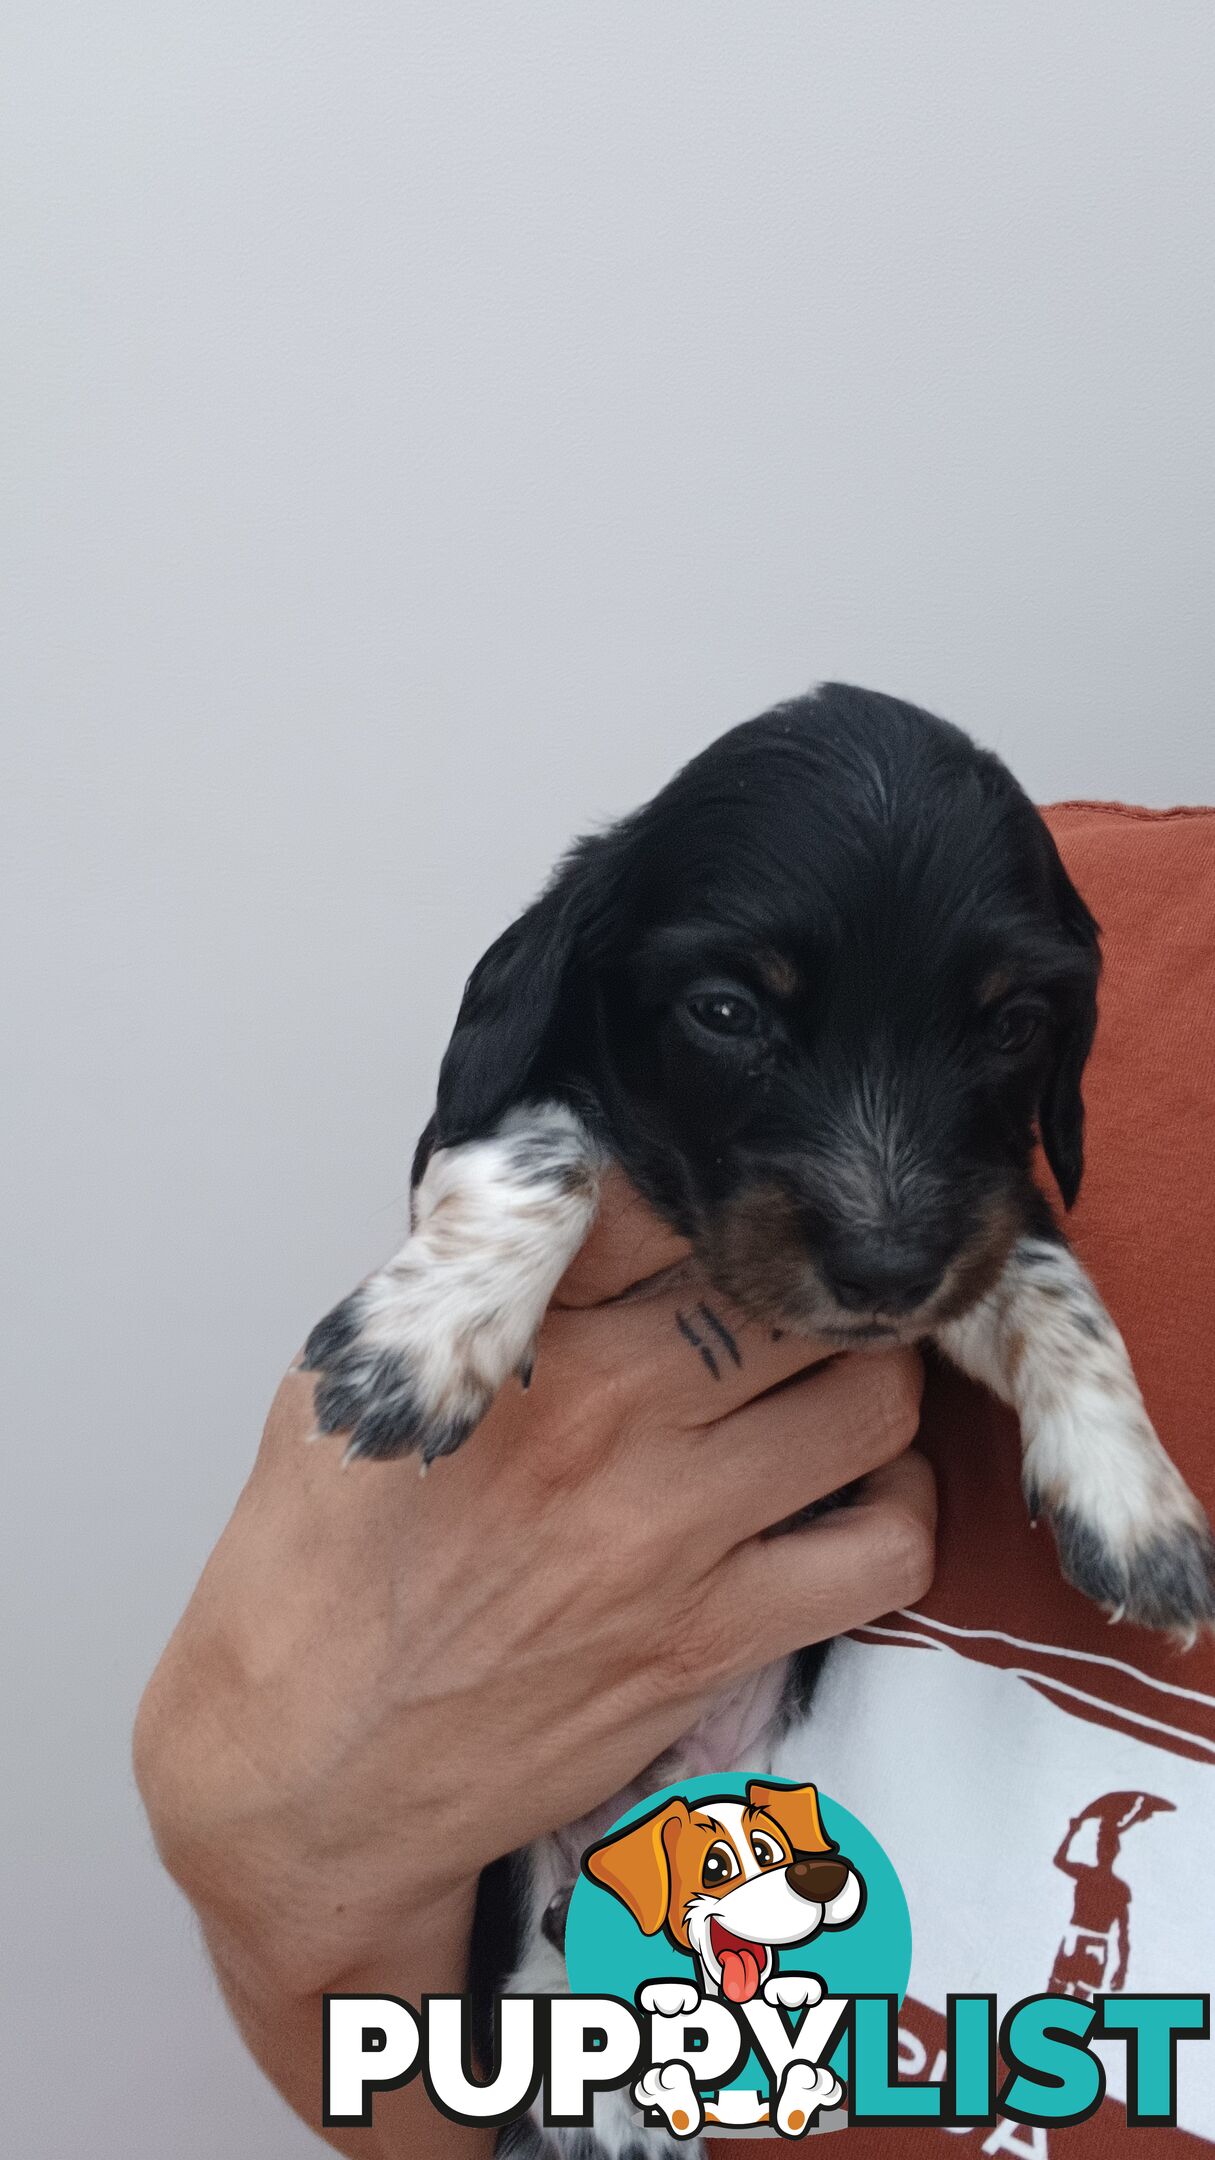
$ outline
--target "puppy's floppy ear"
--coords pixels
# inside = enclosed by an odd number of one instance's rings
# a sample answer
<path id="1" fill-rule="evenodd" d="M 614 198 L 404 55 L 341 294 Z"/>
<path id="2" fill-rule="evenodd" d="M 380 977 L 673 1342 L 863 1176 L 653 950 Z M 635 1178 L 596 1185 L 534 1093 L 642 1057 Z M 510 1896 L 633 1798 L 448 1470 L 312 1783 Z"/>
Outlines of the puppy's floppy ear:
<path id="1" fill-rule="evenodd" d="M 467 982 L 456 1023 L 440 1069 L 436 1115 L 436 1138 L 439 1145 L 453 1145 L 486 1130 L 521 1092 L 533 1067 L 538 1063 L 556 1019 L 562 985 L 573 948 L 575 928 L 571 913 L 546 894 L 499 936 L 475 966 Z"/>
<path id="2" fill-rule="evenodd" d="M 677 1798 L 590 1849 L 583 1858 L 583 1870 L 590 1879 L 610 1891 L 624 1904 L 643 1933 L 648 1936 L 658 1933 L 666 1923 L 671 1904 L 671 1871 L 667 1834 L 685 1826 L 690 1819 L 686 1802 Z"/>
<path id="3" fill-rule="evenodd" d="M 450 1147 L 488 1131 L 507 1108 L 524 1096 L 552 1050 L 576 962 L 611 903 L 612 835 L 580 842 L 560 866 L 548 888 L 489 947 L 469 976 L 451 1040 L 441 1064 L 436 1113 L 419 1149 L 420 1158 L 435 1146 Z"/>
<path id="4" fill-rule="evenodd" d="M 827 1835 L 822 1824 L 817 1788 L 812 1784 L 793 1786 L 778 1786 L 752 1781 L 747 1785 L 747 1800 L 750 1807 L 763 1809 L 783 1831 L 795 1853 L 804 1854 L 834 1852 L 838 1848 Z"/>
<path id="5" fill-rule="evenodd" d="M 1100 971 L 1099 928 L 1064 868 L 1053 839 L 1047 830 L 1052 890 L 1061 924 L 1082 962 L 1067 1008 L 1058 1025 L 1053 1060 L 1041 1093 L 1038 1122 L 1044 1151 L 1066 1208 L 1071 1208 L 1079 1192 L 1083 1171 L 1084 1110 L 1081 1089 L 1082 1075 L 1093 1040 L 1097 1017 L 1097 987 Z"/>

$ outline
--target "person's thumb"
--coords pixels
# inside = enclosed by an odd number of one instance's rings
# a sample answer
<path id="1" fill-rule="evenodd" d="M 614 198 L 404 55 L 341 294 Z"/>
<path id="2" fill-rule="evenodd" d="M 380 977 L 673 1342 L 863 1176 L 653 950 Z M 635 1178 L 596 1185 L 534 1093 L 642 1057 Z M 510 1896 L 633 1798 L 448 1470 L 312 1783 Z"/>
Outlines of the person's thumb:
<path id="1" fill-rule="evenodd" d="M 554 1293 L 554 1305 L 579 1309 L 604 1303 L 688 1257 L 689 1244 L 661 1222 L 619 1168 L 612 1165 L 604 1175 L 598 1213 L 587 1240 L 570 1265 Z"/>

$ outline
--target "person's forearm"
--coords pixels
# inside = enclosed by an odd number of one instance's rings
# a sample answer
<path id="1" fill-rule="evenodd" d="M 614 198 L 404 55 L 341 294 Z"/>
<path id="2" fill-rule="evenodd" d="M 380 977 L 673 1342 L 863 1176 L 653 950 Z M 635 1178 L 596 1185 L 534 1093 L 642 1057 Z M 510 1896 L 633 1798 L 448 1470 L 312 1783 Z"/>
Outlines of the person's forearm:
<path id="1" fill-rule="evenodd" d="M 293 2110 L 337 2151 L 363 2160 L 489 2160 L 494 2135 L 452 2124 L 432 2106 L 421 2078 L 375 2097 L 372 2128 L 341 2131 L 322 2127 L 323 2003 L 326 1992 L 394 1995 L 418 2006 L 427 1993 L 464 1993 L 476 1891 L 475 1876 L 432 1897 L 403 1891 L 398 1881 L 379 1898 L 337 1901 L 314 1846 L 289 1835 L 290 1809 L 281 1822 L 224 1717 L 213 1642 L 193 1621 L 194 1606 L 178 1628 L 144 1697 L 135 1734 L 135 1765 L 163 1861 L 194 1907 L 224 1999 L 252 2055 Z M 367 1930 L 350 1936 L 351 1905 L 373 1918 Z"/>
<path id="2" fill-rule="evenodd" d="M 399 2089 L 375 2095 L 373 2128 L 343 2131 L 321 2128 L 323 1992 L 294 1995 L 262 1969 L 257 1959 L 219 1923 L 204 1921 L 204 1933 L 223 1995 L 251 2053 L 291 2107 L 337 2151 L 360 2160 L 488 2160 L 495 2139 L 492 2132 L 465 2128 L 445 2119 L 432 2104 L 419 2077 Z M 417 2005 L 427 1993 L 461 1993 L 467 1985 L 467 1963 L 475 1886 L 404 1929 L 364 1967 L 335 1977 L 332 1991 L 395 1995 Z"/>
<path id="3" fill-rule="evenodd" d="M 320 2132 L 324 1993 L 463 1994 L 477 1877 L 495 1857 L 579 1819 L 628 1785 L 744 1674 L 919 1597 L 931 1575 L 933 1499 L 928 1465 L 907 1450 L 918 1422 L 920 1367 L 907 1353 L 847 1362 L 737 1317 L 737 1358 L 710 1373 L 679 1330 L 680 1287 L 658 1274 L 646 1295 L 622 1296 L 670 1256 L 667 1232 L 649 1252 L 625 1209 L 598 1225 L 598 1289 L 585 1254 L 583 1292 L 605 1302 L 554 1306 L 545 1323 L 533 1386 L 503 1389 L 468 1446 L 429 1479 L 305 1444 L 315 1430 L 314 1380 L 296 1367 L 282 1380 L 250 1478 L 142 1701 L 135 1737 L 136 1774 L 162 1858 L 197 1910 L 226 1998 L 256 2059 L 301 2117 Z M 373 2128 L 329 2135 L 335 2149 L 369 2160 L 487 2160 L 491 2139 L 446 2122 L 418 2079 L 375 2098 Z M 864 1478 L 862 1498 L 776 1541 L 767 1533 L 812 1502 Z"/>

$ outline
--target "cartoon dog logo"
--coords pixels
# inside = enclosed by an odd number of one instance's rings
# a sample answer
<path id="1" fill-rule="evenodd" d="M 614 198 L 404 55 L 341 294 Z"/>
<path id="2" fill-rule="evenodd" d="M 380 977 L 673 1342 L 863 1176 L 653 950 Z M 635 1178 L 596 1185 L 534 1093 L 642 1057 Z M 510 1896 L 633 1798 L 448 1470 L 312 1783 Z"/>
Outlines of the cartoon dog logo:
<path id="1" fill-rule="evenodd" d="M 754 1998 L 775 1969 L 778 1948 L 811 1940 L 821 1929 L 843 1927 L 857 1921 L 866 1902 L 863 1879 L 824 1831 L 816 1786 L 781 1787 L 749 1782 L 745 1801 L 716 1797 L 691 1807 L 678 1797 L 591 1848 L 583 1859 L 584 1872 L 624 1903 L 644 1935 L 662 1933 L 697 1963 L 703 1994 L 722 1994 L 740 2006 Z"/>
<path id="2" fill-rule="evenodd" d="M 743 1800 L 722 1795 L 691 1804 L 681 1797 L 672 1799 L 587 1850 L 582 1862 L 585 1875 L 620 1900 L 645 1936 L 661 1934 L 694 1961 L 699 1996 L 721 1996 L 740 2008 L 758 1999 L 787 2008 L 803 2007 L 822 1999 L 822 1984 L 812 1975 L 775 1976 L 779 1949 L 810 1941 L 824 1929 L 846 1927 L 859 1919 L 867 1899 L 863 1878 L 824 1829 L 815 1785 L 782 1786 L 750 1781 Z M 823 2069 L 806 2085 L 782 2093 L 781 2128 L 787 2105 L 794 2128 L 806 2122 L 807 2106 L 833 2105 L 843 2088 Z M 708 2121 L 767 2122 L 769 2118 L 759 2095 L 721 2095 L 707 2115 Z M 637 2088 L 635 2099 L 663 2107 L 662 2094 Z M 672 1991 L 652 1988 L 655 1998 L 680 1991 L 686 2008 L 696 1998 L 692 1989 Z M 683 2094 L 683 2131 L 689 2095 Z"/>

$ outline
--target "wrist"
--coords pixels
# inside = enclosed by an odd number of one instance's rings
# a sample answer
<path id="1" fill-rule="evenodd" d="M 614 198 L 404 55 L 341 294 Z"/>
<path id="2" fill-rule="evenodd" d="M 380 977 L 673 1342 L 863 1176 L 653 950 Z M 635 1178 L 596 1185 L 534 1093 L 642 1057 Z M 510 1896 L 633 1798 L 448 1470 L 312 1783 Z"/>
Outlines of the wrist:
<path id="1" fill-rule="evenodd" d="M 470 1865 L 436 1883 L 423 1863 L 435 1857 L 402 1819 L 352 1805 L 346 1792 L 332 1805 L 303 1780 L 284 1781 L 263 1745 L 251 1741 L 240 1691 L 229 1700 L 200 1667 L 197 1645 L 174 1640 L 149 1684 L 137 1715 L 133 1748 L 135 1775 L 161 1859 L 199 1915 L 218 1959 L 252 1985 L 302 1997 L 323 1990 L 413 1935 L 424 1946 L 445 1939 L 472 1908 L 477 1871 Z"/>
<path id="2" fill-rule="evenodd" d="M 222 1907 L 195 1901 L 210 1956 L 230 1998 L 234 1993 L 275 2017 L 283 2006 L 314 2001 L 327 1993 L 389 1994 L 419 2004 L 426 1993 L 459 1993 L 464 1990 L 477 1890 L 476 1880 L 455 1886 L 434 1897 L 364 1918 L 354 1930 L 317 1911 L 290 1912 L 280 1903 L 264 1916 L 225 1897 Z"/>
<path id="3" fill-rule="evenodd" d="M 476 1884 L 469 1884 L 462 1902 L 454 1899 L 417 1914 L 396 1940 L 386 1935 L 365 1964 L 333 1975 L 329 1985 L 302 1989 L 288 1985 L 257 1956 L 250 1957 L 248 1942 L 204 1921 L 206 1943 L 223 1996 L 251 2052 L 291 2106 L 329 2144 L 362 2160 L 399 2160 L 422 2151 L 440 2160 L 488 2160 L 493 2135 L 461 2129 L 435 2114 L 421 2079 L 379 2098 L 374 2128 L 342 2133 L 324 2127 L 321 2117 L 324 2053 L 322 1995 L 327 1992 L 394 1996 L 418 2006 L 426 1994 L 459 1994 L 465 1990 Z"/>

